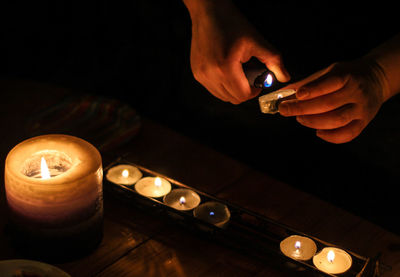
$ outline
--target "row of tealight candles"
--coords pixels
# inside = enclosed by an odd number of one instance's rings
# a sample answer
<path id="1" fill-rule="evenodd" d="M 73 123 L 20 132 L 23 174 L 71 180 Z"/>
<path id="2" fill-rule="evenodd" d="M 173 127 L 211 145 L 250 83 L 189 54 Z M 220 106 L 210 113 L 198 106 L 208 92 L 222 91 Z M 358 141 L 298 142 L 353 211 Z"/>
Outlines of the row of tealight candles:
<path id="1" fill-rule="evenodd" d="M 136 192 L 144 197 L 153 198 L 163 198 L 164 204 L 177 210 L 185 212 L 193 210 L 193 216 L 221 228 L 226 226 L 230 219 L 230 212 L 227 206 L 221 203 L 214 201 L 209 201 L 201 204 L 201 198 L 195 191 L 185 188 L 178 188 L 172 189 L 171 183 L 167 180 L 161 177 L 152 177 L 150 176 L 144 177 L 141 171 L 135 166 L 128 164 L 120 164 L 111 168 L 107 171 L 106 178 L 108 181 L 118 185 L 133 186 Z"/>
<path id="2" fill-rule="evenodd" d="M 230 212 L 227 206 L 221 203 L 214 201 L 209 201 L 201 204 L 201 198 L 195 191 L 185 188 L 176 188 L 171 190 L 172 187 L 169 181 L 160 177 L 144 177 L 141 171 L 135 166 L 128 164 L 119 164 L 109 169 L 106 175 L 106 179 L 111 182 L 118 185 L 133 186 L 136 192 L 141 195 L 150 198 L 163 198 L 163 203 L 179 211 L 189 211 L 193 210 L 194 217 L 201 219 L 214 225 L 222 228 L 226 226 L 230 219 Z M 313 258 L 313 263 L 318 270 L 330 274 L 340 274 L 345 272 L 352 266 L 352 258 L 348 253 L 341 249 L 334 247 L 325 247 L 318 254 L 316 243 L 311 239 L 303 236 L 293 235 L 283 240 L 280 245 L 281 252 L 286 256 L 295 260 L 302 261 L 307 261 Z"/>
<path id="3" fill-rule="evenodd" d="M 281 241 L 280 246 L 281 252 L 286 256 L 295 260 L 303 261 L 307 261 L 312 258 L 313 263 L 317 269 L 326 273 L 333 274 L 340 274 L 346 272 L 351 267 L 352 263 L 352 259 L 350 255 L 345 251 L 339 248 L 333 247 L 324 247 L 321 251 L 317 253 L 317 247 L 314 241 L 308 237 L 293 235 Z"/>

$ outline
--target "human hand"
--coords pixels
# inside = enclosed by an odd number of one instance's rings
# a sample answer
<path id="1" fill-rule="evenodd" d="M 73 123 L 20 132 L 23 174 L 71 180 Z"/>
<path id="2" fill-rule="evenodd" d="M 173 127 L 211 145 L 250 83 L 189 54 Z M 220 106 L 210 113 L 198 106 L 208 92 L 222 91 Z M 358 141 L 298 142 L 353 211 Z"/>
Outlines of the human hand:
<path id="1" fill-rule="evenodd" d="M 279 81 L 286 82 L 291 78 L 285 69 L 280 55 L 255 29 L 240 13 L 230 1 L 209 1 L 205 0 L 197 1 L 193 1 L 185 1 L 191 15 L 192 21 L 191 62 L 191 66 L 194 77 L 199 82 L 210 92 L 216 97 L 224 101 L 238 104 L 254 97 L 260 93 L 261 89 L 251 88 L 247 80 L 243 71 L 242 64 L 250 60 L 252 56 L 257 58 L 271 70 Z M 194 8 L 194 3 L 203 6 Z"/>
<path id="2" fill-rule="evenodd" d="M 279 106 L 279 111 L 282 116 L 296 116 L 297 121 L 304 126 L 311 128 L 316 129 L 316 135 L 326 141 L 334 143 L 344 143 L 350 141 L 359 135 L 362 131 L 374 117 L 385 100 L 387 87 L 384 72 L 380 66 L 372 60 L 363 59 L 351 62 L 345 62 L 333 64 L 327 68 L 316 73 L 304 80 L 288 86 L 297 89 L 296 99 L 282 102 Z"/>

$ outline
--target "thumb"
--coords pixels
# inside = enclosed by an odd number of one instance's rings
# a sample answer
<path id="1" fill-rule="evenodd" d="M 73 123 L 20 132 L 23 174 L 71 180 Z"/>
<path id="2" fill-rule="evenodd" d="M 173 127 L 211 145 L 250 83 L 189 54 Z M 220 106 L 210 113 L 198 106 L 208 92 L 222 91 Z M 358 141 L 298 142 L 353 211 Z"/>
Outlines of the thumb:
<path id="1" fill-rule="evenodd" d="M 266 67 L 274 73 L 279 82 L 288 82 L 291 78 L 284 65 L 282 58 L 280 54 L 273 46 L 266 42 L 262 44 L 258 43 L 254 45 L 253 51 L 253 55 L 266 65 Z"/>

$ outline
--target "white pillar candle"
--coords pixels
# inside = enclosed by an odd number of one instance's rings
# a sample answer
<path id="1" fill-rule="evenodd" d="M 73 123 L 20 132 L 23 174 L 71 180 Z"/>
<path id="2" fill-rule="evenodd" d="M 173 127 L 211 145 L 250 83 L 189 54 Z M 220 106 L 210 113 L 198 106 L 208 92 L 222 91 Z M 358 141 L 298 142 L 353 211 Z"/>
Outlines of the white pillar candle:
<path id="1" fill-rule="evenodd" d="M 58 239 L 83 235 L 92 230 L 102 226 L 103 209 L 102 182 L 103 175 L 101 157 L 97 149 L 89 143 L 76 137 L 64 135 L 45 135 L 32 138 L 22 142 L 13 148 L 7 156 L 5 166 L 5 182 L 6 196 L 12 221 L 18 229 L 43 238 L 57 237 Z"/>
<path id="2" fill-rule="evenodd" d="M 142 172 L 137 168 L 131 165 L 127 164 L 120 164 L 111 168 L 107 171 L 106 178 L 109 181 L 115 184 L 127 185 L 131 185 L 135 184 L 138 180 L 142 178 Z"/>
<path id="3" fill-rule="evenodd" d="M 195 217 L 201 219 L 214 225 L 221 228 L 225 227 L 228 222 L 229 222 L 230 218 L 230 212 L 227 206 L 221 203 L 213 201 L 212 201 L 201 204 L 198 207 L 194 209 L 193 213 Z"/>
<path id="4" fill-rule="evenodd" d="M 184 211 L 191 210 L 195 208 L 199 205 L 201 200 L 199 195 L 195 192 L 193 190 L 182 188 L 178 188 L 180 189 L 175 189 L 165 196 L 163 200 L 165 204 L 175 209 Z"/>
<path id="5" fill-rule="evenodd" d="M 156 198 L 161 197 L 167 194 L 171 191 L 171 186 L 170 182 L 163 178 L 157 177 L 145 177 L 136 182 L 135 186 L 135 190 L 140 194 L 147 197 L 152 197 Z"/>
<path id="6" fill-rule="evenodd" d="M 312 258 L 315 254 L 317 249 L 315 242 L 309 238 L 297 235 L 293 235 L 283 240 L 280 244 L 280 249 L 282 253 L 286 256 L 296 260 L 308 260 Z"/>
<path id="7" fill-rule="evenodd" d="M 333 274 L 340 274 L 345 272 L 351 268 L 352 262 L 352 258 L 348 253 L 341 249 L 333 247 L 324 247 L 318 254 L 313 257 L 313 262 L 317 269 L 326 273 Z"/>

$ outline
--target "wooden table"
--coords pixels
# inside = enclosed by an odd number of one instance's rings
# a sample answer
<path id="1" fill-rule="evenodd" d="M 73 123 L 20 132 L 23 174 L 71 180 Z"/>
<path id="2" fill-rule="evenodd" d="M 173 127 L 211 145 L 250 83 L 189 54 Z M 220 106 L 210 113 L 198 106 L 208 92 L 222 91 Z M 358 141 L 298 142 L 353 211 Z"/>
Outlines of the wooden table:
<path id="1" fill-rule="evenodd" d="M 383 276 L 400 276 L 400 237 L 332 205 L 270 177 L 190 139 L 152 121 L 143 118 L 141 132 L 127 145 L 113 152 L 113 154 L 130 153 L 129 159 L 134 162 L 208 193 L 264 215 L 301 231 L 368 257 L 382 253 L 381 262 L 393 268 Z M 185 231 L 158 218 L 122 204 L 111 195 L 105 194 L 104 207 L 105 216 L 103 241 L 93 253 L 78 260 L 56 265 L 73 276 L 288 276 L 283 273 L 267 266 L 261 261 L 253 259 L 243 254 Z M 46 85 L 14 81 L 16 82 L 0 82 L 0 89 L 4 98 L 0 105 L 2 135 L 0 141 L 1 167 L 4 168 L 4 160 L 9 150 L 26 136 L 20 129 L 33 109 L 40 109 L 55 102 L 70 91 Z M 3 230 L 6 223 L 5 214 L 6 207 L 3 184 L 0 199 L 0 260 L 20 258 Z M 40 99 L 51 98 L 40 105 Z M 105 163 L 110 162 L 105 154 Z"/>

